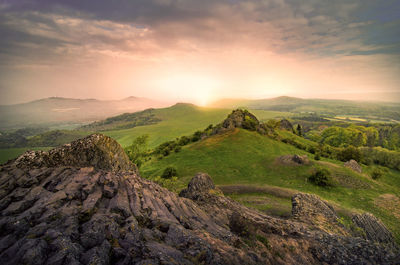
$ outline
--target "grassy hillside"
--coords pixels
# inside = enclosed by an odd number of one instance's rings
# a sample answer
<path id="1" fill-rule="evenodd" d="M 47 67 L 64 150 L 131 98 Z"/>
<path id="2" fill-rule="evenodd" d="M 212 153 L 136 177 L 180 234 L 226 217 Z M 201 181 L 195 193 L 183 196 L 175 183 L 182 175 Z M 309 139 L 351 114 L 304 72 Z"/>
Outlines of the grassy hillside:
<path id="1" fill-rule="evenodd" d="M 202 130 L 210 124 L 215 124 L 224 119 L 231 110 L 225 109 L 217 109 L 200 107 L 190 104 L 180 103 L 170 107 L 158 109 L 152 109 L 130 114 L 125 114 L 109 118 L 84 127 L 78 130 L 67 130 L 46 132 L 26 139 L 24 148 L 14 148 L 0 149 L 2 156 L 2 162 L 14 158 L 30 147 L 47 146 L 57 146 L 85 136 L 93 132 L 100 132 L 110 136 L 117 140 L 123 147 L 130 145 L 135 138 L 145 134 L 149 134 L 149 147 L 152 148 L 163 142 L 174 139 L 183 135 L 193 134 L 197 130 Z M 291 113 L 277 112 L 273 111 L 257 110 L 257 115 L 262 120 L 267 120 L 271 118 L 287 116 Z M 121 129 L 117 129 L 125 126 L 134 128 Z"/>
<path id="2" fill-rule="evenodd" d="M 152 179 L 160 175 L 167 166 L 172 166 L 177 169 L 179 177 L 175 186 L 180 189 L 198 172 L 205 172 L 211 175 L 216 184 L 220 186 L 226 193 L 242 203 L 270 213 L 284 216 L 290 213 L 290 196 L 298 191 L 314 193 L 333 203 L 347 221 L 349 217 L 349 213 L 366 211 L 371 212 L 383 220 L 400 240 L 400 228 L 398 224 L 400 220 L 400 198 L 395 194 L 400 194 L 400 172 L 388 170 L 380 180 L 373 180 L 369 174 L 374 167 L 363 166 L 364 174 L 358 174 L 343 166 L 343 162 L 325 159 L 318 161 L 311 159 L 312 165 L 292 166 L 282 164 L 276 160 L 280 156 L 287 154 L 307 154 L 306 152 L 289 145 L 259 134 L 241 129 L 236 129 L 232 132 L 213 136 L 204 140 L 183 147 L 181 151 L 170 155 L 160 160 L 152 159 L 141 167 L 141 174 Z M 330 169 L 336 185 L 332 187 L 321 187 L 313 185 L 307 180 L 314 166 Z M 393 204 L 387 204 L 385 199 L 387 196 L 399 204 L 393 208 Z"/>
<path id="3" fill-rule="evenodd" d="M 216 124 L 222 121 L 231 111 L 230 109 L 220 109 L 199 107 L 191 104 L 179 103 L 171 107 L 160 109 L 155 109 L 151 112 L 161 121 L 155 124 L 120 130 L 112 130 L 101 132 L 117 140 L 123 147 L 130 145 L 135 138 L 144 134 L 149 134 L 149 146 L 152 148 L 166 141 L 175 139 L 177 137 L 192 134 L 198 130 L 202 130 L 211 124 Z M 256 113 L 261 120 L 265 120 L 288 115 L 288 113 L 260 110 Z"/>

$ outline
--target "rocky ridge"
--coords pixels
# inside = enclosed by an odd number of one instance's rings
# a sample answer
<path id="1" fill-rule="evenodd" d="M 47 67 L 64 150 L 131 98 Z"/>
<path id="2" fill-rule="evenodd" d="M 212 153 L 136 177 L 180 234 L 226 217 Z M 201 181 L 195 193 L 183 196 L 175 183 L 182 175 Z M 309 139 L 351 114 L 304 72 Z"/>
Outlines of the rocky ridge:
<path id="1" fill-rule="evenodd" d="M 326 222 L 337 224 L 337 215 L 331 206 L 314 195 L 302 194 L 295 195 L 293 199 L 293 218 L 286 220 L 272 217 L 246 207 L 226 197 L 215 187 L 210 176 L 203 173 L 196 175 L 179 196 L 140 176 L 119 145 L 109 137 L 97 134 L 45 153 L 28 153 L 0 167 L 0 264 L 333 264 L 396 264 L 400 257 L 398 248 L 388 235 L 381 241 L 380 236 L 379 220 L 370 218 L 360 222 L 360 228 L 373 230 L 368 238 L 353 237 L 345 228 L 334 232 L 325 230 L 311 221 L 306 213 L 312 212 L 314 216 L 324 215 Z"/>

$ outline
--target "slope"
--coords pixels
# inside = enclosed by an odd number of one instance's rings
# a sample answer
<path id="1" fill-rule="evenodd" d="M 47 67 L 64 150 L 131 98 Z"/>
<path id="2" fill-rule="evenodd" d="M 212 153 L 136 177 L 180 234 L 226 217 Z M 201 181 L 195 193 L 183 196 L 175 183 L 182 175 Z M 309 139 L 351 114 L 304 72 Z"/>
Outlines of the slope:
<path id="1" fill-rule="evenodd" d="M 141 168 L 142 175 L 152 179 L 161 174 L 165 168 L 171 166 L 177 169 L 179 180 L 175 185 L 181 187 L 187 184 L 191 176 L 197 172 L 205 172 L 212 175 L 216 184 L 233 198 L 247 205 L 269 213 L 284 216 L 290 215 L 290 197 L 297 191 L 315 193 L 337 206 L 345 222 L 350 219 L 350 213 L 367 211 L 371 212 L 383 220 L 388 227 L 395 233 L 397 240 L 400 240 L 400 228 L 397 224 L 400 220 L 400 216 L 396 215 L 393 210 L 381 206 L 377 203 L 383 195 L 399 199 L 396 194 L 400 194 L 400 171 L 389 171 L 378 181 L 372 180 L 368 173 L 373 167 L 363 166 L 363 173 L 359 174 L 343 166 L 342 162 L 325 159 L 318 161 L 311 160 L 310 164 L 298 165 L 283 164 L 279 159 L 282 155 L 295 154 L 312 156 L 306 152 L 258 133 L 236 128 L 223 134 L 218 134 L 184 147 L 180 152 L 171 154 L 160 160 L 153 159 Z M 336 183 L 335 187 L 322 187 L 316 186 L 309 182 L 308 178 L 315 167 L 330 169 Z M 397 214 L 400 209 L 396 208 Z"/>
<path id="2" fill-rule="evenodd" d="M 368 239 L 358 237 L 340 224 L 336 213 L 328 203 L 313 195 L 300 193 L 293 196 L 293 215 L 287 220 L 272 217 L 239 204 L 220 194 L 216 194 L 216 189 L 211 177 L 205 174 L 197 174 L 179 195 L 140 177 L 134 164 L 130 162 L 120 145 L 110 138 L 98 133 L 46 152 L 28 152 L 16 159 L 0 167 L 0 243 L 0 263 L 13 265 L 64 264 L 268 264 L 397 264 L 400 252 L 390 233 L 377 219 L 369 215 L 358 215 L 354 222 L 361 230 L 368 233 Z M 315 224 L 313 220 L 324 220 L 325 224 L 337 228 L 333 234 Z M 309 211 L 315 213 L 310 220 Z M 369 228 L 365 224 L 374 225 Z"/>

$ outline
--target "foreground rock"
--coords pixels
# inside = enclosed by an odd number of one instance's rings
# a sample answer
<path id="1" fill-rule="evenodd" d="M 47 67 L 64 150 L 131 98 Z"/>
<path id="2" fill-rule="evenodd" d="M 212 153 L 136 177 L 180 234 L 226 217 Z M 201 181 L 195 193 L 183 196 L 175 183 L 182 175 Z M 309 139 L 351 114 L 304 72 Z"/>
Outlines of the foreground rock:
<path id="1" fill-rule="evenodd" d="M 227 198 L 216 188 L 208 174 L 199 174 L 193 179 L 180 197 L 154 183 L 141 178 L 132 164 L 127 160 L 118 144 L 109 138 L 101 135 L 94 135 L 66 146 L 44 153 L 27 154 L 0 167 L 0 264 L 332 264 L 396 264 L 398 249 L 392 242 L 374 242 L 341 234 L 328 232 L 302 218 L 303 206 L 308 204 L 306 195 L 298 196 L 294 219 L 288 220 L 274 218 L 245 207 Z M 83 150 L 84 154 L 73 150 Z"/>

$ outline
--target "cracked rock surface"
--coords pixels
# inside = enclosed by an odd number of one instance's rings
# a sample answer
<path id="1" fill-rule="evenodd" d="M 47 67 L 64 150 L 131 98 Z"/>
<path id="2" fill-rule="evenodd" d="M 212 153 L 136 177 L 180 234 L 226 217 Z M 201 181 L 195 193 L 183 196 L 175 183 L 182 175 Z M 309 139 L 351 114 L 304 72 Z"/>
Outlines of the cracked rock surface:
<path id="1" fill-rule="evenodd" d="M 210 176 L 203 173 L 196 176 L 179 196 L 156 184 L 140 177 L 135 167 L 126 156 L 118 143 L 108 137 L 97 134 L 47 152 L 28 152 L 0 167 L 0 264 L 332 264 L 395 264 L 399 259 L 399 249 L 393 242 L 368 240 L 351 236 L 345 233 L 328 233 L 299 214 L 288 220 L 274 218 L 244 206 L 224 196 L 214 185 Z M 297 196 L 296 213 L 303 213 L 301 200 L 308 196 Z M 332 210 L 329 216 L 336 213 L 327 205 L 324 211 Z M 326 218 L 330 222 L 335 218 Z"/>

